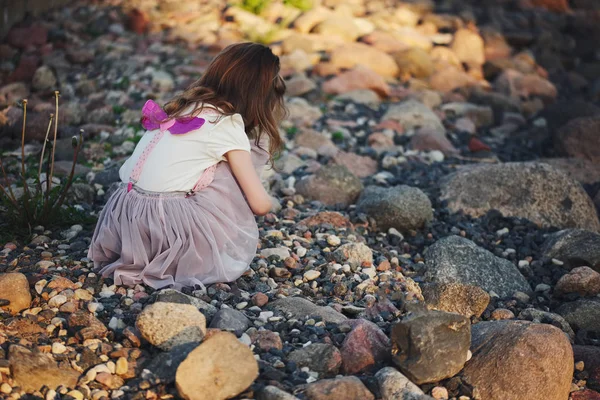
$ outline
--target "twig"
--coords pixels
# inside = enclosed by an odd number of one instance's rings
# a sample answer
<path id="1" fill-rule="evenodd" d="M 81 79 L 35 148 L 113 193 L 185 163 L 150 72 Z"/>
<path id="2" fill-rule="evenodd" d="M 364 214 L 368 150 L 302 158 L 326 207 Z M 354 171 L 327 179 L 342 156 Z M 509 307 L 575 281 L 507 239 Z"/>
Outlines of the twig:
<path id="1" fill-rule="evenodd" d="M 45 138 L 41 154 L 39 167 L 38 174 L 38 179 L 40 182 L 40 187 L 41 185 L 41 175 L 42 171 L 43 159 L 47 143 L 50 130 L 54 116 L 54 114 L 50 114 L 50 119 Z"/>
<path id="2" fill-rule="evenodd" d="M 54 135 L 52 153 L 51 165 L 49 183 L 49 189 L 51 188 L 52 184 L 53 172 L 54 168 L 55 152 L 57 136 L 58 118 L 58 110 L 59 112 L 58 105 L 59 91 L 55 91 L 56 110 L 55 115 Z"/>

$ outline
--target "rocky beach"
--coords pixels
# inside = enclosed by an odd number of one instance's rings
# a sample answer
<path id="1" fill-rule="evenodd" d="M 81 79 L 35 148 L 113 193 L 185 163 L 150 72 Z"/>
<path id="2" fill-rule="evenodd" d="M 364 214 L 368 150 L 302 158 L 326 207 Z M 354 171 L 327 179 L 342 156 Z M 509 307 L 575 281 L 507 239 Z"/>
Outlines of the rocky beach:
<path id="1" fill-rule="evenodd" d="M 82 218 L 53 226 L 31 226 L 32 235 L 21 235 L 0 219 L 0 399 L 159 399 L 358 400 L 600 400 L 600 50 L 600 4 L 594 0 L 323 0 L 317 1 L 111 0 L 75 2 L 17 23 L 0 42 L 0 153 L 2 160 L 20 160 L 23 99 L 27 99 L 26 157 L 39 160 L 56 91 L 60 91 L 57 138 L 55 146 L 57 186 L 70 173 L 73 137 L 83 130 L 84 141 L 67 202 Z M 281 59 L 288 113 L 280 128 L 286 147 L 262 178 L 274 201 L 271 213 L 258 218 L 260 245 L 248 272 L 235 282 L 176 290 L 118 286 L 94 272 L 87 254 L 96 219 L 119 180 L 118 170 L 144 133 L 139 122 L 142 105 L 150 98 L 162 104 L 201 76 L 211 59 L 228 44 L 243 41 L 267 43 Z M 21 171 L 6 161 L 8 177 L 15 178 Z"/>

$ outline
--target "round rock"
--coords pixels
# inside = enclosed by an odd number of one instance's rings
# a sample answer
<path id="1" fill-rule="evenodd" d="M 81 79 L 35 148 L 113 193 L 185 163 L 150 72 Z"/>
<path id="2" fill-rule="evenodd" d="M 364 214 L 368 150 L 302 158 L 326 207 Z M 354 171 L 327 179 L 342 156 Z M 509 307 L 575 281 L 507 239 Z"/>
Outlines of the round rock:
<path id="1" fill-rule="evenodd" d="M 204 316 L 195 306 L 188 304 L 181 304 L 162 302 L 157 302 L 145 308 L 137 318 L 136 325 L 141 334 L 147 341 L 163 350 L 167 351 L 176 346 L 189 343 L 200 343 L 206 334 L 206 320 Z"/>
<path id="2" fill-rule="evenodd" d="M 427 195 L 417 188 L 403 185 L 391 188 L 385 188 L 373 186 L 367 187 L 361 195 L 357 203 L 357 211 L 364 213 L 374 222 L 377 228 L 386 231 L 390 228 L 394 228 L 402 232 L 419 229 L 432 221 L 433 217 L 432 205 Z"/>
<path id="3" fill-rule="evenodd" d="M 209 337 L 206 341 L 192 351 L 177 369 L 176 378 L 176 386 L 180 396 L 187 400 L 198 400 L 209 399 L 222 400 L 234 397 L 249 387 L 258 376 L 258 364 L 251 350 L 237 339 L 233 334 L 226 332 L 217 332 Z"/>
<path id="4" fill-rule="evenodd" d="M 482 322 L 472 326 L 471 350 L 474 355 L 466 365 L 463 374 L 464 379 L 478 391 L 482 399 L 491 400 L 563 400 L 569 397 L 574 366 L 573 350 L 566 335 L 558 328 L 545 324 L 537 324 L 521 321 L 499 321 L 495 322 Z"/>
<path id="5" fill-rule="evenodd" d="M 533 162 L 516 162 L 502 164 L 467 167 L 445 178 L 441 185 L 442 200 L 448 200 L 448 208 L 454 212 L 462 211 L 471 216 L 479 217 L 494 209 L 500 211 L 504 216 L 525 218 L 543 227 L 578 228 L 594 231 L 600 230 L 600 223 L 592 200 L 581 186 L 562 172 L 546 164 Z"/>
<path id="6" fill-rule="evenodd" d="M 7 273 L 5 274 L 0 274 L 0 299 L 9 301 L 11 303 L 1 308 L 8 310 L 10 313 L 15 314 L 30 307 L 32 298 L 29 288 L 29 284 L 26 276 L 20 273 Z"/>

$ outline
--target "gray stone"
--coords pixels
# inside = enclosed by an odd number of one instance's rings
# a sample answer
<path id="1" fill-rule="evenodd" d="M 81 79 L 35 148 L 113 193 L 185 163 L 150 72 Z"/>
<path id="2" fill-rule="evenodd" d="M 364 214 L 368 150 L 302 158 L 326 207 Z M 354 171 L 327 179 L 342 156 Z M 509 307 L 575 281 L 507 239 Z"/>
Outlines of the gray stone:
<path id="1" fill-rule="evenodd" d="M 470 341 L 470 321 L 465 317 L 458 314 L 439 311 L 429 311 L 411 315 L 393 326 L 391 334 L 393 361 L 408 378 L 417 384 L 436 382 L 453 376 L 461 370 L 467 360 Z"/>
<path id="2" fill-rule="evenodd" d="M 579 300 L 561 305 L 556 311 L 559 314 L 568 322 L 575 331 L 582 329 L 588 331 L 600 333 L 600 300 L 580 299 Z"/>
<path id="3" fill-rule="evenodd" d="M 342 356 L 340 351 L 334 346 L 330 344 L 318 343 L 314 343 L 290 353 L 288 360 L 296 363 L 300 368 L 307 367 L 312 371 L 317 372 L 325 377 L 337 375 L 342 364 Z"/>
<path id="4" fill-rule="evenodd" d="M 559 328 L 568 335 L 572 342 L 575 338 L 575 334 L 573 330 L 567 321 L 561 316 L 557 314 L 536 309 L 532 308 L 527 308 L 518 315 L 518 319 L 530 321 L 538 323 L 544 323 L 549 324 L 555 326 Z"/>
<path id="5" fill-rule="evenodd" d="M 231 332 L 240 337 L 248 328 L 251 322 L 243 313 L 237 310 L 229 308 L 226 308 L 219 310 L 212 320 L 209 328 L 213 328 Z"/>
<path id="6" fill-rule="evenodd" d="M 375 375 L 379 389 L 380 395 L 382 400 L 433 400 L 433 398 L 424 394 L 422 390 L 405 376 L 394 368 L 392 367 L 386 367 L 377 372 Z"/>
<path id="7" fill-rule="evenodd" d="M 463 380 L 474 387 L 481 399 L 492 400 L 564 400 L 569 397 L 574 365 L 573 350 L 566 335 L 558 328 L 545 324 L 538 324 L 522 321 L 495 321 L 478 323 L 472 326 L 471 350 L 473 355 L 463 371 Z"/>
<path id="8" fill-rule="evenodd" d="M 525 218 L 543 227 L 578 228 L 594 231 L 600 230 L 600 223 L 592 200 L 581 186 L 562 172 L 546 164 L 534 162 L 516 162 L 502 164 L 465 167 L 445 178 L 441 184 L 441 198 L 448 201 L 448 208 L 454 212 L 462 211 L 471 216 L 479 217 L 491 210 L 497 210 L 504 216 Z"/>
<path id="9" fill-rule="evenodd" d="M 369 186 L 363 191 L 357 203 L 357 211 L 367 214 L 368 217 L 374 221 L 376 228 L 386 231 L 390 228 L 394 228 L 402 232 L 419 229 L 429 223 L 433 218 L 432 205 L 427 195 L 417 188 L 402 185 L 391 188 L 385 188 L 373 186 Z"/>
<path id="10" fill-rule="evenodd" d="M 172 349 L 167 352 L 160 353 L 149 362 L 144 368 L 150 371 L 165 384 L 170 384 L 175 381 L 176 373 L 178 367 L 189 354 L 193 350 L 198 346 L 198 343 L 188 343 L 173 347 Z"/>
<path id="11" fill-rule="evenodd" d="M 398 121 L 406 130 L 420 128 L 426 128 L 438 133 L 445 134 L 445 129 L 439 117 L 430 109 L 419 101 L 412 99 L 410 99 L 399 103 L 391 105 L 386 113 L 383 117 L 383 121 L 389 119 Z"/>
<path id="12" fill-rule="evenodd" d="M 296 183 L 296 191 L 303 196 L 312 200 L 317 200 L 327 205 L 337 205 L 348 206 L 354 203 L 360 194 L 363 188 L 362 182 L 345 167 L 340 165 L 328 165 L 322 167 L 314 174 L 300 180 Z"/>
<path id="13" fill-rule="evenodd" d="M 95 175 L 93 183 L 96 183 L 105 186 L 107 186 L 115 182 L 119 182 L 120 180 L 119 172 L 119 168 L 115 167 L 112 167 L 99 172 Z"/>
<path id="14" fill-rule="evenodd" d="M 301 319 L 313 316 L 321 317 L 323 321 L 333 323 L 340 323 L 346 321 L 347 319 L 344 315 L 327 306 L 326 307 L 318 306 L 306 299 L 298 297 L 290 297 L 286 298 L 280 299 L 270 303 L 266 306 L 267 310 L 275 311 L 276 310 L 284 313 L 288 313 L 292 315 L 292 318 Z"/>
<path id="15" fill-rule="evenodd" d="M 542 251 L 545 257 L 557 259 L 564 262 L 566 267 L 570 269 L 584 266 L 588 266 L 598 272 L 600 272 L 600 234 L 588 231 L 577 229 L 569 229 L 554 233 L 547 238 L 542 247 Z"/>
<path id="16" fill-rule="evenodd" d="M 198 298 L 186 295 L 185 294 L 173 289 L 163 289 L 152 294 L 149 302 L 163 302 L 181 304 L 190 304 L 195 306 L 205 317 L 207 322 L 209 323 L 217 312 L 218 311 L 216 307 Z"/>
<path id="17" fill-rule="evenodd" d="M 531 288 L 526 280 L 514 264 L 507 260 L 498 257 L 467 239 L 457 236 L 451 236 L 439 240 L 426 250 L 424 255 L 426 262 L 426 278 L 434 282 L 444 283 L 459 282 L 465 284 L 478 286 L 488 292 L 493 291 L 502 297 L 511 297 L 516 291 L 530 292 Z"/>

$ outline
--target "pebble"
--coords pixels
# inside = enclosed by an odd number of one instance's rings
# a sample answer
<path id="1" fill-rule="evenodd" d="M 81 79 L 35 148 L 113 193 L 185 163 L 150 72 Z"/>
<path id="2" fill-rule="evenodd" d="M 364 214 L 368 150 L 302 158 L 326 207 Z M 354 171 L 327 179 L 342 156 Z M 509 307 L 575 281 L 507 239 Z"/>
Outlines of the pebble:
<path id="1" fill-rule="evenodd" d="M 57 342 L 54 342 L 52 345 L 52 353 L 55 354 L 62 354 L 66 352 L 67 350 L 66 346 L 61 343 Z"/>
<path id="2" fill-rule="evenodd" d="M 327 243 L 331 246 L 339 246 L 341 242 L 341 240 L 338 236 L 334 235 L 329 235 L 327 238 Z"/>
<path id="3" fill-rule="evenodd" d="M 322 274 L 318 271 L 314 270 L 308 270 L 310 271 L 306 271 L 303 276 L 307 281 L 311 281 L 316 279 Z"/>
<path id="4" fill-rule="evenodd" d="M 439 386 L 437 386 L 432 389 L 431 394 L 432 397 L 437 400 L 445 400 L 449 399 L 449 395 L 448 391 L 445 387 Z"/>
<path id="5" fill-rule="evenodd" d="M 0 392 L 6 394 L 10 394 L 12 391 L 12 387 L 7 383 L 2 383 L 0 386 Z"/>

